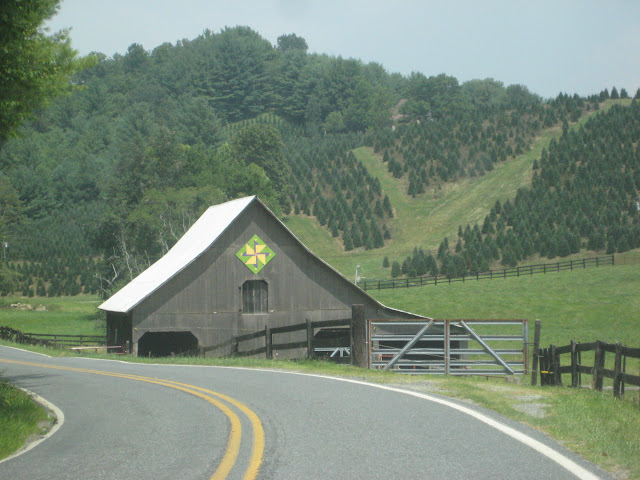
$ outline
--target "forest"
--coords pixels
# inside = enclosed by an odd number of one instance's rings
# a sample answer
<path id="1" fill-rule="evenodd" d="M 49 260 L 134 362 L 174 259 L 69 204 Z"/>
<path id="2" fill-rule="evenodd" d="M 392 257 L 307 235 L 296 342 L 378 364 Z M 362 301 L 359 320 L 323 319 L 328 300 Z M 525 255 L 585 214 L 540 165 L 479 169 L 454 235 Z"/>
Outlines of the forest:
<path id="1" fill-rule="evenodd" d="M 443 239 L 437 258 L 423 253 L 417 239 L 414 254 L 392 270 L 394 275 L 483 270 L 493 261 L 513 266 L 535 253 L 551 258 L 586 249 L 611 252 L 640 247 L 640 231 L 637 205 L 640 183 L 640 106 L 624 89 L 613 88 L 585 97 L 561 93 L 555 99 L 542 99 L 522 85 L 507 85 L 493 78 L 463 82 L 445 74 L 430 76 L 417 72 L 407 76 L 388 72 L 379 64 L 309 53 L 306 40 L 294 34 L 281 35 L 275 46 L 248 27 L 235 27 L 147 50 L 135 43 L 122 55 L 95 54 L 73 78 L 74 91 L 44 107 L 21 127 L 16 138 L 0 139 L 0 225 L 4 246 L 0 286 L 1 294 L 44 295 L 111 294 L 165 253 L 208 206 L 246 195 L 258 195 L 278 216 L 311 216 L 349 251 L 381 249 L 393 237 L 394 208 L 380 184 L 353 155 L 352 149 L 367 145 L 382 156 L 391 176 L 407 184 L 407 196 L 423 195 L 427 189 L 463 178 L 480 176 L 524 153 L 544 129 L 563 128 L 562 138 L 553 142 L 535 163 L 531 188 L 521 190 L 514 199 L 494 206 L 482 225 L 461 226 L 457 240 Z M 578 130 L 568 127 L 609 99 L 629 99 L 632 103 L 602 112 Z"/>

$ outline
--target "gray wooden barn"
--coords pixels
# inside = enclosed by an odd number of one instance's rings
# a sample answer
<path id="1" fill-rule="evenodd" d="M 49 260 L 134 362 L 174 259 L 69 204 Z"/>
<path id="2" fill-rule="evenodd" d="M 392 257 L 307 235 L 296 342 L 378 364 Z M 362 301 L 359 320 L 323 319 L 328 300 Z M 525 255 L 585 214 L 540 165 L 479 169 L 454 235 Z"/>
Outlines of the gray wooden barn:
<path id="1" fill-rule="evenodd" d="M 110 298 L 99 307 L 107 313 L 107 340 L 109 345 L 129 345 L 132 352 L 141 355 L 166 355 L 171 352 L 207 350 L 236 336 L 271 328 L 312 321 L 343 319 L 351 316 L 352 304 L 364 304 L 366 318 L 423 318 L 417 315 L 386 307 L 370 296 L 313 253 L 254 195 L 210 207 L 184 235 L 169 252 Z M 305 332 L 292 332 L 289 341 L 303 340 Z M 231 353 L 229 345 L 224 349 L 211 352 L 217 354 Z"/>

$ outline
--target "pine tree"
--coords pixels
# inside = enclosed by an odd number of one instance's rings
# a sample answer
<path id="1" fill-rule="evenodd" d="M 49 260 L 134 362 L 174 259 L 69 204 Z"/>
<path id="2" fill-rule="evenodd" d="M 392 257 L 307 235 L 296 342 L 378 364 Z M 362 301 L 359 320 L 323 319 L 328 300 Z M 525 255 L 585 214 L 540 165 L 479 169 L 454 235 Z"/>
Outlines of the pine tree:
<path id="1" fill-rule="evenodd" d="M 409 269 L 410 261 L 410 256 L 403 261 L 401 269 L 402 274 L 404 274 L 406 275 Z"/>
<path id="2" fill-rule="evenodd" d="M 619 99 L 619 96 L 617 88 L 614 86 L 611 91 L 610 98 L 613 99 Z"/>
<path id="3" fill-rule="evenodd" d="M 393 213 L 392 208 L 388 194 L 387 196 L 386 194 L 383 200 L 383 207 L 384 209 L 387 213 L 390 218 L 393 218 Z"/>
<path id="4" fill-rule="evenodd" d="M 396 278 L 400 276 L 402 273 L 400 264 L 396 261 L 395 260 L 392 264 L 391 274 L 392 278 Z"/>
<path id="5" fill-rule="evenodd" d="M 354 222 L 352 225 L 350 235 L 351 240 L 354 248 L 358 248 L 362 246 L 363 245 L 361 235 L 357 225 L 358 224 Z"/>
<path id="6" fill-rule="evenodd" d="M 380 248 L 384 246 L 384 242 L 383 235 L 380 229 L 376 226 L 376 227 L 373 231 L 373 247 L 376 248 Z"/>
<path id="7" fill-rule="evenodd" d="M 366 250 L 370 250 L 374 248 L 373 242 L 371 238 L 372 237 L 367 237 L 365 243 L 364 242 L 365 248 Z"/>
<path id="8" fill-rule="evenodd" d="M 617 246 L 617 253 L 623 253 L 630 250 L 629 244 L 626 236 L 622 236 L 619 240 Z"/>
<path id="9" fill-rule="evenodd" d="M 390 265 L 389 259 L 386 255 L 383 259 L 383 263 L 382 264 L 383 268 L 388 268 Z"/>
<path id="10" fill-rule="evenodd" d="M 345 250 L 345 251 L 349 251 L 354 249 L 354 246 L 350 233 L 346 230 L 343 236 L 343 242 Z"/>

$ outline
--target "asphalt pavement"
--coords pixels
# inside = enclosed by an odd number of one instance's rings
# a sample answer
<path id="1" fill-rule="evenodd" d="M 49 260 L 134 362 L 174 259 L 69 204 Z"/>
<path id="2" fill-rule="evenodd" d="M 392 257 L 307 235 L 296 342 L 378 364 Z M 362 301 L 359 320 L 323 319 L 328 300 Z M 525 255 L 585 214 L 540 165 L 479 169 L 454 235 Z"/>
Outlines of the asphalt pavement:
<path id="1" fill-rule="evenodd" d="M 69 357 L 53 358 L 0 345 L 0 372 L 10 381 L 40 395 L 64 412 L 64 424 L 48 439 L 22 455 L 0 463 L 0 479 L 205 479 L 214 478 L 305 479 L 563 479 L 580 478 L 586 480 L 611 477 L 539 432 L 488 411 L 445 398 L 352 381 L 276 371 L 219 367 L 152 365 Z"/>

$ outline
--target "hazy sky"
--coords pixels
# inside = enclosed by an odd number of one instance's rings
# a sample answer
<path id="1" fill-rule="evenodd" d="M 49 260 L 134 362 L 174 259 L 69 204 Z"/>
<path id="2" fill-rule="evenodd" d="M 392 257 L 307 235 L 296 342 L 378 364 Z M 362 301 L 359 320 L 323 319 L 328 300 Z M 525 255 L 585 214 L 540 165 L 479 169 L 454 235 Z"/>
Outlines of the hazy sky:
<path id="1" fill-rule="evenodd" d="M 195 38 L 207 28 L 216 33 L 225 26 L 248 25 L 275 45 L 278 35 L 294 33 L 305 38 L 311 51 L 382 64 L 387 71 L 407 74 L 417 70 L 429 76 L 443 73 L 454 76 L 461 82 L 472 79 L 492 77 L 507 84 L 520 83 L 544 97 L 554 97 L 560 92 L 588 95 L 613 86 L 625 88 L 632 97 L 640 86 L 640 1 L 548 0 L 449 0 L 249 0 L 62 0 L 60 12 L 48 23 L 52 31 L 70 27 L 73 47 L 83 55 L 96 50 L 108 55 L 123 54 L 132 43 L 140 43 L 149 51 L 162 43 Z"/>

